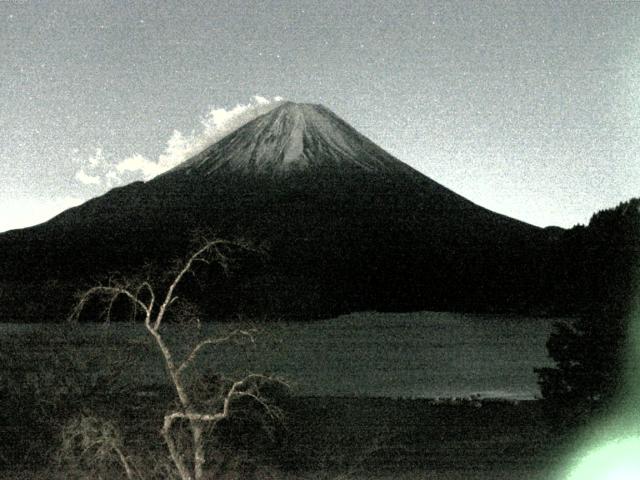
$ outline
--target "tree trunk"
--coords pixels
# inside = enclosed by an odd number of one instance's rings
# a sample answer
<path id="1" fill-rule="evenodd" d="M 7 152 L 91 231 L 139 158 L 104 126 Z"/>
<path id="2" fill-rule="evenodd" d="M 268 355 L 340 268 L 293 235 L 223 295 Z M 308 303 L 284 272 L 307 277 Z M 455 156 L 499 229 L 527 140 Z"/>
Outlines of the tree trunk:
<path id="1" fill-rule="evenodd" d="M 191 421 L 191 427 L 193 439 L 194 457 L 194 466 L 195 480 L 202 480 L 203 476 L 205 460 L 205 455 L 203 441 L 203 428 L 201 422 L 197 421 Z"/>

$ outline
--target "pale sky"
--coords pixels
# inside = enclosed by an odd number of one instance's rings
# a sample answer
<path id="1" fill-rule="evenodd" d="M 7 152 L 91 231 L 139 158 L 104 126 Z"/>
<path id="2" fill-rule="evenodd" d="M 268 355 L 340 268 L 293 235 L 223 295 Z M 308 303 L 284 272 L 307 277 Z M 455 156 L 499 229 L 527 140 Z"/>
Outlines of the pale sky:
<path id="1" fill-rule="evenodd" d="M 373 0 L 359 1 L 127 1 L 0 0 L 0 231 L 37 223 L 60 211 L 132 179 L 150 178 L 254 115 L 272 107 L 274 97 L 325 105 L 390 153 L 458 193 L 488 208 L 540 226 L 585 224 L 594 211 L 614 205 L 640 193 L 640 3 L 619 1 L 451 2 Z"/>

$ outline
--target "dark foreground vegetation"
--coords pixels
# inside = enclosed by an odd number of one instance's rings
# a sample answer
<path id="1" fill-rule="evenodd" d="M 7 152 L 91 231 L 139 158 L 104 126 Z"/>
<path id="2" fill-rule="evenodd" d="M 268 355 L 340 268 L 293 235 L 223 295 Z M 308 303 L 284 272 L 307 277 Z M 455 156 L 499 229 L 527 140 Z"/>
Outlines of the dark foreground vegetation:
<path id="1" fill-rule="evenodd" d="M 435 404 L 428 400 L 410 400 L 373 398 L 292 397 L 281 401 L 286 415 L 283 424 L 272 432 L 265 432 L 244 416 L 223 425 L 212 436 L 206 447 L 217 467 L 205 478 L 246 479 L 311 479 L 424 478 L 449 480 L 466 479 L 546 479 L 563 456 L 563 437 L 552 431 L 539 402 L 532 401 L 519 403 L 460 401 L 449 404 Z M 61 431 L 46 434 L 41 425 L 26 425 L 24 417 L 3 418 L 2 434 L 4 441 L 2 478 L 89 478 L 122 479 L 127 478 L 117 461 L 105 453 L 104 458 L 92 451 L 83 455 L 80 443 L 75 452 L 62 451 L 64 438 Z M 80 408 L 86 419 L 106 419 L 119 433 L 119 443 L 134 469 L 145 473 L 141 478 L 173 478 L 168 457 L 157 428 L 172 395 L 160 388 L 146 388 L 142 391 L 94 399 L 89 407 Z M 23 445 L 29 445 L 32 451 L 27 458 L 16 459 L 27 453 Z M 17 447 L 21 436 L 22 448 Z"/>
<path id="2" fill-rule="evenodd" d="M 469 398 L 436 402 L 425 399 L 299 397 L 281 388 L 261 393 L 284 412 L 280 422 L 265 422 L 262 408 L 251 403 L 237 403 L 230 418 L 206 431 L 207 479 L 307 479 L 424 478 L 449 480 L 468 479 L 549 479 L 549 472 L 562 461 L 571 430 L 559 429 L 541 400 L 513 403 Z M 159 369 L 162 363 L 150 339 L 135 340 L 106 335 L 88 340 L 60 326 L 27 334 L 3 337 L 1 346 L 0 479 L 127 479 L 126 474 L 113 449 L 118 447 L 140 479 L 175 479 L 176 475 L 160 431 L 164 415 L 176 407 L 175 391 L 168 385 L 148 384 L 145 374 L 131 375 L 136 355 L 157 356 Z M 223 384 L 221 377 L 203 367 L 199 390 L 213 394 Z M 176 436 L 181 443 L 188 440 L 186 429 Z"/>

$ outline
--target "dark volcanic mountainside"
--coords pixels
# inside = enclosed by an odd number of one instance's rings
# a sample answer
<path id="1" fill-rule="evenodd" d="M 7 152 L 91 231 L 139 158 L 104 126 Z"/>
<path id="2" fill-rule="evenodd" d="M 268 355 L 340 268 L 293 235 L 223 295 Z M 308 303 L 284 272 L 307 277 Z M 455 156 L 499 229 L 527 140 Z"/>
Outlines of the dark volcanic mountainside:
<path id="1" fill-rule="evenodd" d="M 245 125 L 178 167 L 146 183 L 138 182 L 122 187 L 65 212 L 45 224 L 0 235 L 0 278 L 14 300 L 20 297 L 17 285 L 25 292 L 35 285 L 65 284 L 69 291 L 73 286 L 94 281 L 111 271 L 133 272 L 144 263 L 168 264 L 171 259 L 184 255 L 195 230 L 212 230 L 221 236 L 246 238 L 269 246 L 268 260 L 233 277 L 224 288 L 217 286 L 216 295 L 201 286 L 200 298 L 217 312 L 245 311 L 252 314 L 274 313 L 306 317 L 368 309 L 460 309 L 476 311 L 538 309 L 542 306 L 540 276 L 548 236 L 543 230 L 483 209 L 405 165 L 364 137 L 323 106 L 287 103 Z M 64 298 L 54 298 L 58 304 L 69 304 Z"/>

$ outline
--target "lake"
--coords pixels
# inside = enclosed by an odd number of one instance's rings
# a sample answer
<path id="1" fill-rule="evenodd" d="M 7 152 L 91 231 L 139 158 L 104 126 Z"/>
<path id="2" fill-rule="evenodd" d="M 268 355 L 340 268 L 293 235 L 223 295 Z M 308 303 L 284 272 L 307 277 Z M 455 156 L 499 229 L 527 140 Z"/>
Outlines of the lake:
<path id="1" fill-rule="evenodd" d="M 552 366 L 545 345 L 555 319 L 492 315 L 476 315 L 438 312 L 388 313 L 365 312 L 342 316 L 334 319 L 306 323 L 264 324 L 257 327 L 266 334 L 259 336 L 255 348 L 241 350 L 236 346 L 218 347 L 208 350 L 201 364 L 213 371 L 220 371 L 230 374 L 249 371 L 270 372 L 288 380 L 297 395 L 423 398 L 445 398 L 475 395 L 512 399 L 529 399 L 540 397 L 534 367 Z M 161 359 L 149 342 L 143 326 L 130 324 L 84 325 L 78 329 L 94 353 L 106 336 L 137 347 L 127 366 L 127 375 L 139 384 L 164 381 Z M 197 333 L 198 338 L 212 334 L 218 334 L 238 326 L 233 324 L 206 324 Z M 3 334 L 26 332 L 42 328 L 37 325 L 0 324 L 0 330 Z M 194 329 L 188 325 L 168 326 L 165 335 L 174 338 Z"/>

